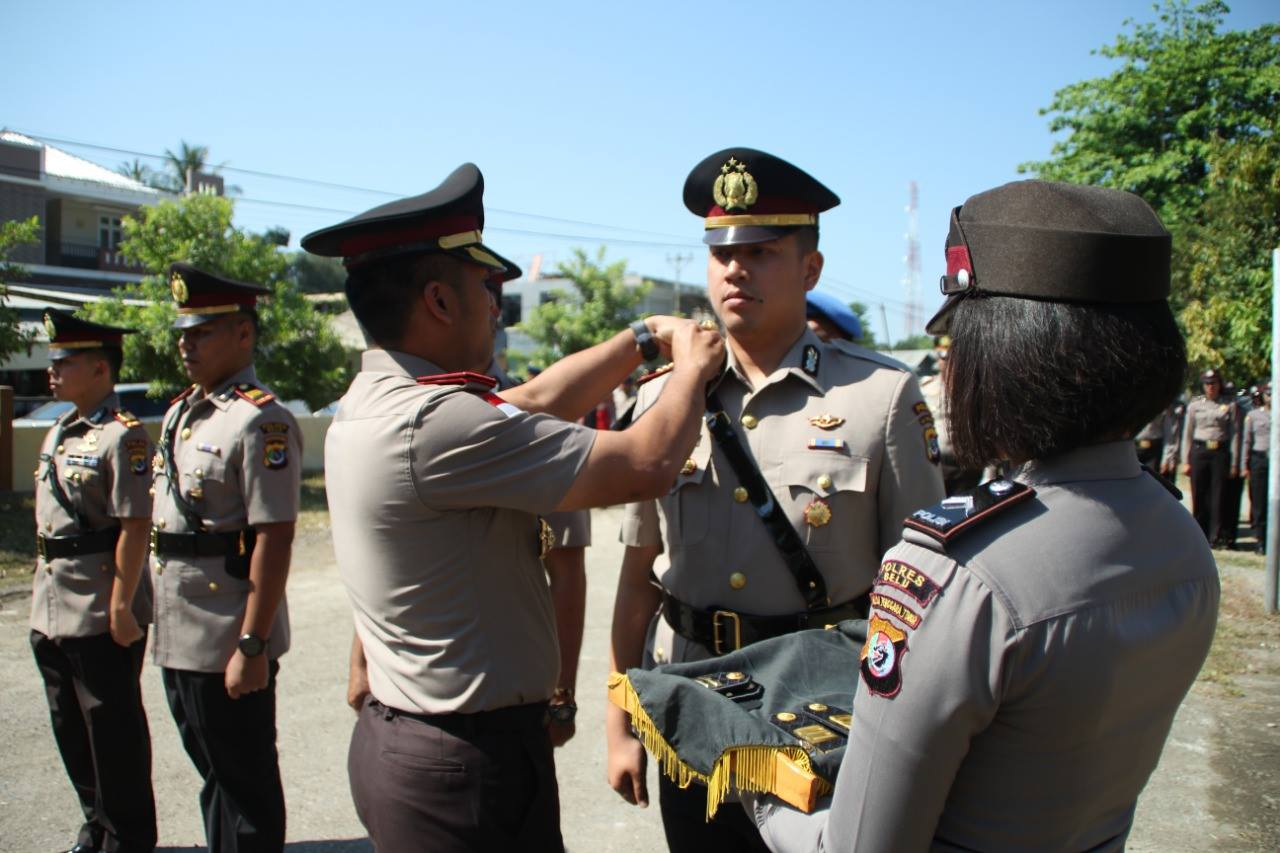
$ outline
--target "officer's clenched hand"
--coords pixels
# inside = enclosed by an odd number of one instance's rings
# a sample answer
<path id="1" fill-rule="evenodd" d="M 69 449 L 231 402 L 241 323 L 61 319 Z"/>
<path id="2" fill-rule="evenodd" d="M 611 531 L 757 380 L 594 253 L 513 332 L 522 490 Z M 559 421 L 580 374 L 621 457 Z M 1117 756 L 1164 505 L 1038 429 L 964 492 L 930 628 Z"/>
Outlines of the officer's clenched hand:
<path id="1" fill-rule="evenodd" d="M 237 699 L 241 696 L 264 688 L 268 685 L 269 662 L 265 653 L 246 658 L 238 649 L 233 655 L 225 671 L 225 685 L 228 695 L 233 699 Z"/>
<path id="2" fill-rule="evenodd" d="M 646 776 L 647 757 L 643 746 L 639 740 L 628 732 L 625 735 L 611 731 L 607 734 L 608 748 L 607 775 L 610 786 L 629 803 L 643 807 L 648 807 L 648 798 Z"/>
<path id="3" fill-rule="evenodd" d="M 142 638 L 143 634 L 132 611 L 132 607 L 128 605 L 112 606 L 109 617 L 110 632 L 114 642 L 123 647 L 128 647 Z"/>
<path id="4" fill-rule="evenodd" d="M 720 370 L 726 357 L 724 343 L 718 331 L 705 328 L 690 321 L 675 330 L 671 341 L 672 360 L 677 370 L 693 369 L 699 371 L 703 381 L 710 381 Z"/>

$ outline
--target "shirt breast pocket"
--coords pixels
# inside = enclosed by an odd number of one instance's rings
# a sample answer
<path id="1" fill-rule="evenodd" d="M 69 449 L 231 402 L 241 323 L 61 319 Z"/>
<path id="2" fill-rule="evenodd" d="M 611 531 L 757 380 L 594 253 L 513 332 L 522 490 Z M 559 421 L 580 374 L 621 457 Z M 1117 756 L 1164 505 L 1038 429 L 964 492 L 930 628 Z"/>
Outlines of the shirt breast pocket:
<path id="1" fill-rule="evenodd" d="M 833 531 L 839 530 L 858 514 L 872 511 L 875 507 L 869 507 L 867 489 L 869 461 L 866 457 L 826 451 L 808 451 L 790 455 L 783 460 L 779 479 L 784 488 L 784 493 L 776 495 L 787 510 L 788 516 L 808 547 L 820 549 L 830 546 L 839 535 Z"/>
<path id="2" fill-rule="evenodd" d="M 206 507 L 211 498 L 215 501 L 230 485 L 228 481 L 232 473 L 227 464 L 221 457 L 205 452 L 198 452 L 191 455 L 190 460 L 183 468 L 181 478 L 183 496 L 198 507 Z"/>
<path id="3" fill-rule="evenodd" d="M 668 537 L 672 547 L 685 547 L 697 544 L 706 537 L 709 525 L 709 503 L 714 486 L 709 470 L 711 455 L 710 437 L 704 433 L 682 469 L 668 496 L 663 499 L 664 511 L 668 527 Z"/>

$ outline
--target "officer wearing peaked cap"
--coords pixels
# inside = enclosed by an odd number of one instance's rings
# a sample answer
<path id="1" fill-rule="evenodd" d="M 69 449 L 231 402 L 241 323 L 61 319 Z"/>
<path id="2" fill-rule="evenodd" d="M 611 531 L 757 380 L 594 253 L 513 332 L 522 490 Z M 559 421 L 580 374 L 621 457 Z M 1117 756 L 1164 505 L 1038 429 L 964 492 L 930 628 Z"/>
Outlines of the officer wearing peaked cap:
<path id="1" fill-rule="evenodd" d="M 824 261 L 818 249 L 818 216 L 839 204 L 839 197 L 812 176 L 779 157 L 750 148 L 729 148 L 706 157 L 690 171 L 682 191 L 686 208 L 703 220 L 709 297 L 728 335 L 728 358 L 707 401 L 707 423 L 672 488 L 658 500 L 629 504 L 622 533 L 625 550 L 614 620 L 613 669 L 705 659 L 771 636 L 864 615 L 880 555 L 897 540 L 904 515 L 942 496 L 933 422 L 913 376 L 898 362 L 840 340 L 824 341 L 806 325 L 806 296 L 818 284 Z M 759 848 L 761 840 L 740 809 L 725 808 L 707 825 L 705 789 L 683 789 L 663 776 L 659 793 L 667 841 L 672 850 L 734 850 Z M 609 782 L 628 802 L 645 802 L 644 753 L 623 710 L 608 708 Z M 635 422 L 643 423 L 668 378 L 660 376 L 639 388 Z M 655 559 L 667 548 L 670 566 L 650 585 Z"/>
<path id="2" fill-rule="evenodd" d="M 484 371 L 491 363 L 497 303 L 490 285 L 511 268 L 483 243 L 483 179 L 477 167 L 466 163 L 430 192 L 372 210 L 303 238 L 308 252 L 342 257 L 348 269 L 346 291 L 353 311 L 375 345 L 339 406 L 326 441 L 326 483 L 336 558 L 354 610 L 353 685 L 369 684 L 352 739 L 348 766 L 356 810 L 379 851 L 561 849 L 558 797 L 547 717 L 559 666 L 554 612 L 540 556 L 553 544 L 541 515 L 653 497 L 667 489 L 696 438 L 703 388 L 724 355 L 719 336 L 683 319 L 651 317 L 596 347 L 571 355 L 523 385 L 501 391 Z M 623 433 L 597 432 L 573 423 L 641 363 L 667 349 L 676 363 L 666 392 L 643 423 Z M 440 775 L 441 761 L 462 771 Z"/>
<path id="3" fill-rule="evenodd" d="M 279 657 L 289 649 L 289 624 L 284 593 L 299 502 L 302 441 L 295 418 L 257 378 L 252 363 L 258 334 L 256 303 L 268 289 L 223 277 L 182 262 L 170 267 L 169 281 L 177 312 L 174 328 L 181 330 L 178 349 L 193 385 L 176 398 L 165 416 L 154 467 L 154 499 L 151 566 L 156 595 L 155 663 L 161 666 L 168 702 L 188 754 L 204 782 L 200 799 L 210 851 L 281 851 L 284 842 L 285 808 L 276 751 L 275 692 Z"/>
<path id="4" fill-rule="evenodd" d="M 1185 367 L 1184 345 L 1168 305 L 1170 238 L 1151 209 L 1136 195 L 1107 189 L 1025 180 L 973 196 L 952 213 L 943 290 L 949 297 L 929 329 L 952 337 L 947 378 L 954 445 L 962 461 L 975 464 L 1007 459 L 1018 472 L 910 515 L 901 542 L 886 554 L 872 591 L 872 608 L 857 673 L 831 674 L 857 678 L 849 742 L 827 807 L 805 816 L 770 798 L 746 798 L 773 850 L 1123 850 L 1137 798 L 1155 766 L 1177 710 L 1207 654 L 1214 631 L 1220 589 L 1212 554 L 1172 489 L 1138 464 L 1131 436 L 1176 396 Z"/>
<path id="5" fill-rule="evenodd" d="M 1240 464 L 1239 424 L 1241 419 L 1235 399 L 1223 393 L 1223 381 L 1217 370 L 1207 369 L 1201 375 L 1203 394 L 1193 398 L 1186 407 L 1180 451 L 1184 474 L 1190 476 L 1192 488 L 1192 511 L 1208 541 L 1216 547 L 1234 539 L 1234 531 L 1228 529 L 1230 519 L 1239 514 L 1230 512 L 1228 501 L 1231 491 L 1229 481 L 1238 477 Z"/>
<path id="6" fill-rule="evenodd" d="M 72 851 L 152 851 L 156 842 L 156 820 L 151 781 L 151 740 L 138 684 L 151 614 L 150 591 L 144 573 L 147 521 L 151 508 L 147 472 L 151 441 L 138 420 L 121 408 L 112 387 L 121 366 L 123 336 L 134 330 L 89 322 L 55 309 L 44 315 L 50 355 L 49 381 L 54 397 L 74 405 L 46 435 L 34 478 L 38 557 L 34 575 L 30 641 L 45 686 L 56 743 L 85 817 Z"/>

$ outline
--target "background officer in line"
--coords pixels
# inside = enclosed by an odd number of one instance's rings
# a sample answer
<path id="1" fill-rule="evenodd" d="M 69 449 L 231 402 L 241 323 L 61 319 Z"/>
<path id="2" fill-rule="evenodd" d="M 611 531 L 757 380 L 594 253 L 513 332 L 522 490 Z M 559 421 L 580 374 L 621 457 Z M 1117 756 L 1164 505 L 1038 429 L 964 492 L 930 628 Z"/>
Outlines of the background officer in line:
<path id="1" fill-rule="evenodd" d="M 849 307 L 834 296 L 825 292 L 809 291 L 806 295 L 806 319 L 809 326 L 818 337 L 825 342 L 835 339 L 851 342 L 855 342 L 862 337 L 862 329 L 860 320 Z"/>
<path id="2" fill-rule="evenodd" d="M 1149 207 L 1132 193 L 1028 180 L 979 193 L 953 212 L 942 291 L 950 297 L 929 328 L 952 336 L 948 382 L 952 435 L 959 457 L 975 467 L 996 458 L 1021 466 L 1012 480 L 997 479 L 909 517 L 902 541 L 886 554 L 876 585 L 853 701 L 853 725 L 829 807 L 806 816 L 770 799 L 749 797 L 763 833 L 774 851 L 1123 850 L 1139 796 L 1158 760 L 1174 716 L 1210 649 L 1220 591 L 1214 557 L 1176 496 L 1137 464 L 1130 437 L 1175 397 L 1186 369 L 1183 341 L 1167 303 L 1171 239 Z"/>
<path id="3" fill-rule="evenodd" d="M 177 308 L 179 351 L 193 385 L 177 397 L 163 420 L 161 444 L 156 455 L 152 562 L 156 592 L 154 658 L 162 673 L 168 701 L 186 750 L 204 781 L 200 799 L 210 851 L 281 851 L 285 835 L 285 808 L 276 751 L 275 694 L 278 659 L 289 647 L 289 626 L 284 593 L 300 496 L 301 437 L 294 417 L 257 379 L 252 363 L 257 339 L 256 300 L 267 289 L 210 274 L 186 264 L 172 264 L 169 280 Z"/>
<path id="4" fill-rule="evenodd" d="M 1241 473 L 1248 478 L 1250 505 L 1250 523 L 1256 539 L 1256 549 L 1258 553 L 1265 553 L 1267 530 L 1270 422 L 1270 383 L 1264 382 L 1255 388 L 1254 405 L 1245 417 L 1240 461 L 1245 465 Z"/>
<path id="5" fill-rule="evenodd" d="M 817 249 L 818 214 L 840 203 L 834 193 L 794 165 L 761 151 L 736 147 L 712 154 L 692 169 L 683 188 L 686 208 L 704 219 L 709 297 L 727 333 L 729 358 L 714 390 L 732 425 L 809 554 L 827 588 L 827 604 L 810 612 L 773 534 L 767 531 L 725 454 L 704 425 L 696 447 L 665 497 L 628 506 L 622 533 L 625 551 L 613 623 L 613 669 L 702 659 L 764 637 L 862 615 L 881 553 L 898 539 L 901 521 L 911 510 L 942 497 L 934 424 L 913 376 L 901 363 L 844 342 L 824 343 L 806 324 L 806 295 L 819 281 L 824 259 Z M 662 776 L 659 795 L 668 845 L 674 850 L 707 851 L 759 848 L 762 842 L 740 808 L 723 808 L 706 824 L 705 788 L 682 790 Z M 625 711 L 608 707 L 609 784 L 631 803 L 647 804 L 643 747 L 630 731 Z M 651 572 L 662 547 L 658 518 L 665 518 L 671 566 L 660 575 L 661 590 L 651 585 Z M 668 380 L 662 376 L 641 386 L 636 408 L 637 425 Z"/>
<path id="6" fill-rule="evenodd" d="M 1229 537 L 1224 527 L 1229 480 L 1239 475 L 1239 449 L 1236 406 L 1234 401 L 1224 396 L 1222 380 L 1217 370 L 1209 369 L 1200 375 L 1204 394 L 1193 398 L 1186 407 L 1180 454 L 1183 464 L 1183 473 L 1191 477 L 1193 515 L 1213 547 L 1222 547 Z"/>
<path id="7" fill-rule="evenodd" d="M 719 335 L 674 318 L 649 318 L 602 344 L 567 357 L 524 384 L 494 394 L 494 380 L 482 373 L 492 360 L 496 303 L 485 283 L 503 264 L 483 243 L 483 179 L 475 165 L 465 163 L 430 193 L 385 205 L 302 239 L 305 250 L 343 258 L 348 270 L 347 295 L 355 315 L 377 347 L 364 353 L 361 371 L 342 400 L 326 441 L 326 483 L 337 564 L 353 606 L 371 694 L 353 731 L 348 766 L 356 809 L 380 853 L 431 850 L 563 849 L 553 755 L 546 713 L 559 670 L 555 617 L 540 556 L 552 543 L 541 514 L 653 497 L 668 487 L 696 438 L 704 387 L 725 353 Z M 646 357 L 656 357 L 667 343 L 676 364 L 667 392 L 641 423 L 624 432 L 595 431 L 569 421 L 589 409 Z"/>
<path id="8" fill-rule="evenodd" d="M 1139 462 L 1154 473 L 1171 477 L 1176 476 L 1177 458 L 1181 437 L 1181 431 L 1184 414 L 1182 406 L 1176 399 L 1162 412 L 1150 421 L 1135 437 L 1135 444 Z"/>
<path id="9" fill-rule="evenodd" d="M 148 467 L 151 454 L 150 440 L 138 420 L 121 409 L 113 388 L 122 360 L 122 336 L 133 330 L 92 323 L 52 309 L 44 317 L 50 341 L 49 387 L 56 399 L 74 404 L 46 435 L 35 477 L 35 506 L 38 559 L 34 576 L 30 642 L 46 688 L 55 738 L 67 773 L 79 798 L 85 818 L 72 853 L 149 853 L 156 844 L 156 820 L 151 778 L 151 744 L 139 683 L 150 613 L 150 594 L 144 571 L 150 505 Z"/>

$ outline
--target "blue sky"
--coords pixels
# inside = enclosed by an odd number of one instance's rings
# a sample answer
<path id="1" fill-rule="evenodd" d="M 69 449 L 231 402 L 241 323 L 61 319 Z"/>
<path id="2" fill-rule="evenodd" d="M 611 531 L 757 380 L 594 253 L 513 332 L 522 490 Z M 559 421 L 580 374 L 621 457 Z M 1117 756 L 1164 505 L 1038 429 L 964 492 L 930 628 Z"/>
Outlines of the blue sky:
<path id="1" fill-rule="evenodd" d="M 5 49 L 0 125 L 39 136 L 152 154 L 187 141 L 205 145 L 243 192 L 236 221 L 253 231 L 280 224 L 299 236 L 371 206 L 431 188 L 460 162 L 475 161 L 486 175 L 487 242 L 525 267 L 539 253 L 546 271 L 576 247 L 601 245 L 639 274 L 673 278 L 673 256 L 693 254 L 679 277 L 688 284 L 704 281 L 700 223 L 681 204 L 681 187 L 690 167 L 712 151 L 735 145 L 765 149 L 800 165 L 840 194 L 843 204 L 822 218 L 823 290 L 873 304 L 874 331 L 883 338 L 878 306 L 883 303 L 893 339 L 907 334 L 904 286 L 908 182 L 918 182 L 922 319 L 936 306 L 948 212 L 969 195 L 1017 177 L 1017 163 L 1047 157 L 1053 140 L 1039 111 L 1062 85 L 1110 72 L 1111 64 L 1089 52 L 1114 40 L 1125 18 L 1154 19 L 1150 0 L 947 3 L 611 3 L 534 2 L 101 3 L 4 3 L 0 10 Z M 1228 28 L 1249 28 L 1280 17 L 1276 0 L 1233 2 Z M 133 155 L 64 144 L 75 153 L 113 167 Z M 356 192 L 235 171 L 243 169 L 364 188 Z"/>

